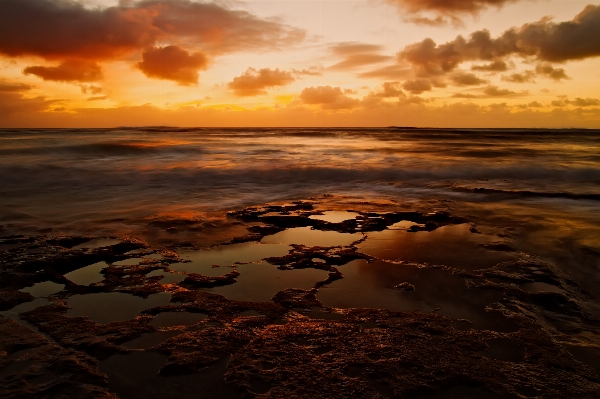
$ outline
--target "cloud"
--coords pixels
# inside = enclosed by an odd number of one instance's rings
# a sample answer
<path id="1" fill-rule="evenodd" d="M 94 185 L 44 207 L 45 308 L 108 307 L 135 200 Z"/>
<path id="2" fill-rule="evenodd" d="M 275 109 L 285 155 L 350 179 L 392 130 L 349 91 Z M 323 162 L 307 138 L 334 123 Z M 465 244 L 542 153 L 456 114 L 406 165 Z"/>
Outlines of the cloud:
<path id="1" fill-rule="evenodd" d="M 137 63 L 137 67 L 148 77 L 174 81 L 181 85 L 190 85 L 198 83 L 198 70 L 203 70 L 207 68 L 208 63 L 208 59 L 203 53 L 196 53 L 190 54 L 185 50 L 177 46 L 167 46 L 165 47 L 155 47 L 142 52 L 143 61 Z"/>
<path id="2" fill-rule="evenodd" d="M 343 56 L 359 54 L 371 53 L 375 53 L 379 52 L 383 50 L 383 46 L 371 44 L 362 43 L 358 42 L 342 42 L 331 46 L 331 51 L 335 54 L 339 56 Z"/>
<path id="3" fill-rule="evenodd" d="M 292 73 L 295 75 L 300 76 L 304 75 L 311 76 L 322 76 L 322 68 L 316 67 L 311 67 L 307 69 L 297 70 L 299 69 L 292 69 Z"/>
<path id="4" fill-rule="evenodd" d="M 474 65 L 471 69 L 476 71 L 493 72 L 502 72 L 508 70 L 508 66 L 507 63 L 501 60 L 496 60 L 492 62 L 487 64 L 481 65 Z"/>
<path id="5" fill-rule="evenodd" d="M 0 53 L 10 56 L 23 56 L 34 55 L 49 59 L 85 58 L 91 60 L 106 60 L 154 46 L 158 43 L 185 41 L 196 45 L 206 53 L 219 54 L 238 51 L 279 49 L 298 43 L 304 39 L 305 31 L 270 20 L 262 19 L 244 11 L 230 9 L 216 3 L 202 3 L 186 0 L 140 1 L 127 5 L 123 2 L 117 6 L 102 8 L 86 8 L 78 2 L 67 0 L 1 0 L 0 5 L 0 15 L 5 16 L 0 24 Z"/>
<path id="6" fill-rule="evenodd" d="M 315 105 L 319 104 L 324 109 L 349 109 L 357 107 L 360 103 L 360 101 L 347 96 L 343 92 L 340 87 L 324 86 L 320 86 L 316 87 L 308 87 L 303 89 L 299 97 L 304 104 Z"/>
<path id="7" fill-rule="evenodd" d="M 81 86 L 80 84 L 81 91 L 83 94 L 87 94 L 96 95 L 102 92 L 103 91 L 102 87 L 97 86 L 93 85 L 88 85 L 82 84 Z"/>
<path id="8" fill-rule="evenodd" d="M 462 63 L 468 61 L 488 61 L 487 66 L 474 68 L 493 70 L 503 67 L 501 63 L 505 57 L 518 56 L 540 61 L 560 62 L 600 56 L 600 41 L 596 39 L 600 36 L 600 6 L 589 5 L 571 21 L 556 23 L 546 19 L 507 30 L 499 37 L 493 38 L 488 30 L 473 31 L 468 40 L 459 35 L 455 40 L 438 45 L 430 38 L 407 46 L 398 54 L 398 61 L 410 63 L 418 77 L 439 76 L 451 72 Z M 555 76 L 563 78 L 557 71 Z"/>
<path id="9" fill-rule="evenodd" d="M 342 42 L 331 46 L 330 51 L 336 56 L 343 57 L 343 60 L 327 68 L 327 69 L 338 70 L 350 69 L 366 65 L 374 64 L 392 60 L 394 58 L 386 55 L 378 54 L 383 50 L 383 46 L 356 42 Z"/>
<path id="10" fill-rule="evenodd" d="M 496 86 L 491 85 L 487 87 L 483 90 L 484 94 L 490 97 L 510 97 L 524 95 L 528 93 L 524 92 L 516 92 L 506 89 L 501 89 Z"/>
<path id="11" fill-rule="evenodd" d="M 233 90 L 234 94 L 238 96 L 254 96 L 268 93 L 264 89 L 280 86 L 284 86 L 296 80 L 295 79 L 290 72 L 284 71 L 277 69 L 272 70 L 268 68 L 257 70 L 253 68 L 250 68 L 240 76 L 234 78 L 228 85 L 229 89 Z"/>
<path id="12" fill-rule="evenodd" d="M 580 107 L 596 106 L 600 106 L 600 100 L 596 99 L 588 98 L 585 99 L 581 98 L 575 98 L 577 99 L 571 101 L 567 101 L 569 104 Z"/>
<path id="13" fill-rule="evenodd" d="M 460 16 L 467 14 L 474 15 L 487 8 L 492 7 L 500 7 L 507 3 L 515 2 L 517 0 L 386 0 L 386 2 L 398 7 L 404 16 L 405 21 L 423 25 L 436 26 L 445 25 L 449 23 L 456 25 L 461 25 Z M 424 13 L 432 13 L 434 17 L 424 16 Z"/>
<path id="14" fill-rule="evenodd" d="M 10 82 L 2 81 L 0 79 L 0 92 L 19 92 L 28 91 L 28 90 L 32 89 L 32 86 L 27 84 Z"/>
<path id="15" fill-rule="evenodd" d="M 25 91 L 30 89 L 15 89 L 9 87 L 15 85 L 0 83 L 0 125 L 3 125 L 2 120 L 9 117 L 13 117 L 18 114 L 22 115 L 31 122 L 33 114 L 45 111 L 50 107 L 58 103 L 62 103 L 62 100 L 49 100 L 45 97 L 42 96 L 30 98 L 25 97 L 21 91 Z M 3 86 L 5 89 L 8 85 L 9 90 L 2 90 Z"/>
<path id="16" fill-rule="evenodd" d="M 105 96 L 92 96 L 94 97 L 90 97 L 86 100 L 89 102 L 90 101 L 98 101 L 105 100 L 109 97 Z"/>
<path id="17" fill-rule="evenodd" d="M 535 70 L 537 74 L 542 75 L 557 81 L 563 79 L 570 79 L 566 74 L 565 70 L 562 68 L 555 68 L 551 65 L 547 63 L 542 64 L 538 64 Z"/>
<path id="18" fill-rule="evenodd" d="M 579 97 L 574 100 L 569 100 L 565 98 L 559 100 L 551 101 L 551 105 L 558 107 L 563 107 L 568 105 L 572 105 L 578 107 L 585 107 L 600 106 L 600 100 L 591 98 L 579 98 Z"/>
<path id="19" fill-rule="evenodd" d="M 392 79 L 401 79 L 410 76 L 412 72 L 410 68 L 395 64 L 397 65 L 391 65 L 375 69 L 371 71 L 365 72 L 358 74 L 358 78 L 369 78 Z"/>
<path id="20" fill-rule="evenodd" d="M 535 83 L 534 77 L 537 75 L 532 71 L 526 71 L 522 73 L 514 73 L 510 75 L 508 75 L 502 76 L 501 80 L 503 81 L 515 83 Z"/>
<path id="21" fill-rule="evenodd" d="M 78 60 L 67 60 L 55 67 L 37 66 L 31 66 L 24 69 L 23 72 L 26 75 L 33 74 L 47 81 L 70 82 L 94 82 L 103 79 L 102 69 L 97 63 Z"/>
<path id="22" fill-rule="evenodd" d="M 413 94 L 420 94 L 426 91 L 432 90 L 432 85 L 430 81 L 426 79 L 417 79 L 415 80 L 410 80 L 403 83 L 402 87 Z"/>
<path id="23" fill-rule="evenodd" d="M 456 85 L 461 86 L 480 85 L 488 82 L 487 81 L 479 78 L 475 75 L 471 73 L 457 72 L 450 77 L 450 80 Z"/>
<path id="24" fill-rule="evenodd" d="M 383 90 L 384 91 L 377 93 L 380 97 L 388 98 L 389 97 L 395 97 L 404 96 L 404 93 L 399 89 L 400 85 L 399 82 L 385 82 L 382 84 Z"/>
<path id="25" fill-rule="evenodd" d="M 327 69 L 338 70 L 349 69 L 366 65 L 372 64 L 379 63 L 391 60 L 394 57 L 376 54 L 354 54 L 346 57 L 346 59 L 331 66 Z"/>

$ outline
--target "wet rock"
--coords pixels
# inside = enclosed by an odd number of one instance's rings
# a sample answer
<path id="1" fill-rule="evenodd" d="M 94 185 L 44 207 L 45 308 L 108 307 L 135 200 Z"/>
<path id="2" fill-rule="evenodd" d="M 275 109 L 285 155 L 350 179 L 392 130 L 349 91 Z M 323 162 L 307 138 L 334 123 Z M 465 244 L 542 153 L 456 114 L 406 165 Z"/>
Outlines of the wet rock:
<path id="1" fill-rule="evenodd" d="M 316 296 L 317 289 L 305 290 L 297 288 L 290 288 L 279 292 L 271 299 L 276 303 L 286 308 L 308 308 L 323 307 L 323 306 Z"/>
<path id="2" fill-rule="evenodd" d="M 322 281 L 316 283 L 315 288 L 319 288 L 323 286 L 331 283 L 337 280 L 339 280 L 343 278 L 343 274 L 335 267 L 332 266 L 328 275 L 326 279 Z"/>
<path id="3" fill-rule="evenodd" d="M 99 372 L 97 362 L 92 358 L 80 352 L 65 349 L 53 344 L 38 334 L 23 326 L 5 317 L 0 315 L 0 386 L 0 395 L 4 398 L 10 399 L 72 397 L 82 397 L 96 399 L 118 399 L 115 395 L 108 392 L 106 378 Z"/>
<path id="4" fill-rule="evenodd" d="M 35 298 L 29 293 L 23 292 L 17 290 L 5 289 L 0 289 L 0 311 L 8 310 L 22 303 L 31 301 Z"/>
<path id="5" fill-rule="evenodd" d="M 194 288 L 209 288 L 233 284 L 237 281 L 236 279 L 240 274 L 238 271 L 234 270 L 222 276 L 212 277 L 196 274 L 189 274 L 179 285 L 183 287 Z"/>
<path id="6" fill-rule="evenodd" d="M 414 285 L 407 282 L 402 282 L 402 283 L 395 285 L 394 288 L 402 291 L 409 292 L 415 291 L 415 287 Z"/>

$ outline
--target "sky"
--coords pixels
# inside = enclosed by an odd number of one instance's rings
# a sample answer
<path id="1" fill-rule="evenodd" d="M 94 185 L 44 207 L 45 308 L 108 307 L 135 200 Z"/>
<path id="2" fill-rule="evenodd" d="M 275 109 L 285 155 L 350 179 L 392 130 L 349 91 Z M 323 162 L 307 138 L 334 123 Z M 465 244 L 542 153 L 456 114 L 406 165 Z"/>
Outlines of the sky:
<path id="1" fill-rule="evenodd" d="M 256 0 L 245 1 L 145 0 L 0 0 L 0 127 L 64 127 L 171 126 L 227 127 L 380 126 L 453 127 L 600 128 L 600 4 L 574 0 Z"/>

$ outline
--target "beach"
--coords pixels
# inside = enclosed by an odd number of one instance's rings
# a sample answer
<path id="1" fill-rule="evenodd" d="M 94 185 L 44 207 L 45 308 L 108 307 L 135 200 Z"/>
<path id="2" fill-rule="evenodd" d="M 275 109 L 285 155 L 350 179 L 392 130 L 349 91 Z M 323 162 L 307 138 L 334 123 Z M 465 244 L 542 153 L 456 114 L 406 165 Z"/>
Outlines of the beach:
<path id="1" fill-rule="evenodd" d="M 0 313 L 0 378 L 8 397 L 52 397 L 55 393 L 75 397 L 121 398 L 220 397 L 527 398 L 596 397 L 600 389 L 600 165 L 598 131 L 579 129 L 413 129 L 398 127 L 367 129 L 209 129 L 152 127 L 103 129 L 0 129 Z"/>

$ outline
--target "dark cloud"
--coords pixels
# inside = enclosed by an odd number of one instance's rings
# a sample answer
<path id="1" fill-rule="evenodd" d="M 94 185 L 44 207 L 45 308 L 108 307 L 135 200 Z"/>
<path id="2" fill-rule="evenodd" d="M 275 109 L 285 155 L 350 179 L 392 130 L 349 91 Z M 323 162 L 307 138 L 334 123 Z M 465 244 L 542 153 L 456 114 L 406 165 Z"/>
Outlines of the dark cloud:
<path id="1" fill-rule="evenodd" d="M 190 85 L 198 83 L 198 70 L 206 69 L 208 64 L 208 59 L 204 54 L 200 53 L 191 54 L 179 47 L 175 46 L 168 46 L 164 47 L 150 48 L 142 53 L 143 60 L 136 65 L 146 76 L 159 79 L 171 80 L 176 82 L 181 85 Z"/>
<path id="2" fill-rule="evenodd" d="M 228 83 L 228 87 L 238 96 L 254 96 L 268 93 L 264 89 L 280 86 L 284 86 L 296 80 L 295 79 L 290 72 L 284 71 L 277 69 L 272 70 L 267 68 L 257 70 L 253 68 L 250 68 L 240 76 L 234 78 L 232 82 Z"/>
<path id="3" fill-rule="evenodd" d="M 475 74 L 462 72 L 458 72 L 453 74 L 449 79 L 456 85 L 462 86 L 479 85 L 487 83 L 487 81 L 483 79 L 478 78 Z"/>
<path id="4" fill-rule="evenodd" d="M 493 97 L 511 97 L 523 95 L 528 94 L 525 92 L 517 92 L 506 89 L 501 89 L 496 86 L 487 86 L 483 91 L 483 92 L 486 96 Z"/>
<path id="5" fill-rule="evenodd" d="M 563 79 L 570 79 L 566 74 L 565 70 L 562 68 L 556 68 L 551 65 L 547 63 L 543 63 L 545 64 L 540 64 L 536 66 L 536 74 L 544 76 L 550 78 L 557 81 Z"/>
<path id="6" fill-rule="evenodd" d="M 527 104 L 528 107 L 533 108 L 540 108 L 544 106 L 540 103 L 536 101 L 534 101 Z"/>
<path id="7" fill-rule="evenodd" d="M 507 3 L 514 2 L 518 0 L 387 0 L 385 1 L 398 7 L 401 11 L 405 21 L 423 25 L 436 26 L 441 26 L 450 23 L 456 25 L 460 25 L 461 21 L 460 17 L 466 14 L 474 15 L 487 8 L 492 7 L 500 7 Z M 435 15 L 431 17 L 426 15 L 428 13 Z"/>
<path id="8" fill-rule="evenodd" d="M 508 64 L 505 62 L 501 60 L 496 60 L 492 62 L 487 64 L 482 65 L 478 65 L 472 66 L 472 70 L 478 71 L 491 72 L 502 72 L 508 70 Z"/>
<path id="9" fill-rule="evenodd" d="M 25 84 L 21 83 L 17 83 L 2 81 L 0 81 L 0 92 L 23 92 L 32 89 L 32 86 Z"/>
<path id="10" fill-rule="evenodd" d="M 418 79 L 414 80 L 410 80 L 403 83 L 402 87 L 406 90 L 413 94 L 420 94 L 426 91 L 432 90 L 432 85 L 430 81 L 426 79 Z"/>
<path id="11" fill-rule="evenodd" d="M 575 98 L 577 99 L 571 101 L 567 101 L 569 104 L 580 107 L 596 106 L 600 106 L 600 100 L 596 99 L 589 98 L 583 99 L 585 98 Z"/>
<path id="12" fill-rule="evenodd" d="M 555 106 L 560 107 L 571 105 L 578 107 L 585 107 L 600 106 L 600 100 L 591 98 L 579 98 L 579 97 L 574 100 L 569 100 L 565 98 L 561 98 L 560 100 L 551 101 L 551 105 Z"/>
<path id="13" fill-rule="evenodd" d="M 535 83 L 534 79 L 536 75 L 533 71 L 526 71 L 522 73 L 514 73 L 510 75 L 508 75 L 502 76 L 501 80 L 503 81 L 515 83 Z"/>
<path id="14" fill-rule="evenodd" d="M 431 38 L 406 46 L 398 55 L 399 61 L 411 63 L 418 76 L 430 76 L 443 75 L 453 71 L 460 64 L 467 61 L 489 61 L 487 66 L 474 68 L 493 70 L 502 66 L 503 59 L 513 55 L 545 61 L 559 62 L 600 56 L 600 19 L 600 6 L 589 5 L 571 21 L 556 23 L 547 18 L 535 23 L 526 24 L 519 28 L 510 29 L 497 38 L 492 38 L 488 30 L 474 31 L 467 40 L 461 36 L 452 41 L 438 45 Z M 557 71 L 555 76 L 562 76 Z"/>
<path id="15" fill-rule="evenodd" d="M 301 91 L 300 98 L 304 104 L 309 104 L 314 105 L 319 104 L 324 109 L 349 109 L 354 108 L 360 104 L 360 101 L 352 98 L 345 95 L 340 87 L 324 86 L 319 86 L 317 87 L 307 87 Z"/>
<path id="16" fill-rule="evenodd" d="M 55 67 L 37 66 L 31 66 L 24 69 L 23 72 L 26 75 L 33 74 L 47 81 L 72 82 L 93 82 L 101 80 L 103 76 L 102 70 L 98 63 L 78 60 L 67 60 Z"/>
<path id="17" fill-rule="evenodd" d="M 11 56 L 35 55 L 50 59 L 84 58 L 94 60 L 109 59 L 156 45 L 157 41 L 185 41 L 201 47 L 203 51 L 215 54 L 244 50 L 277 49 L 300 42 L 306 34 L 303 30 L 290 27 L 273 20 L 263 20 L 245 11 L 231 10 L 224 6 L 212 3 L 201 3 L 185 0 L 140 1 L 129 6 L 123 5 L 105 8 L 86 8 L 78 2 L 67 0 L 1 0 L 0 5 L 0 53 Z"/>
<path id="18" fill-rule="evenodd" d="M 3 123 L 2 119 L 17 114 L 30 115 L 36 112 L 44 111 L 61 102 L 61 100 L 49 100 L 46 98 L 41 96 L 30 98 L 25 97 L 20 91 L 12 90 L 0 90 L 0 127 Z"/>

